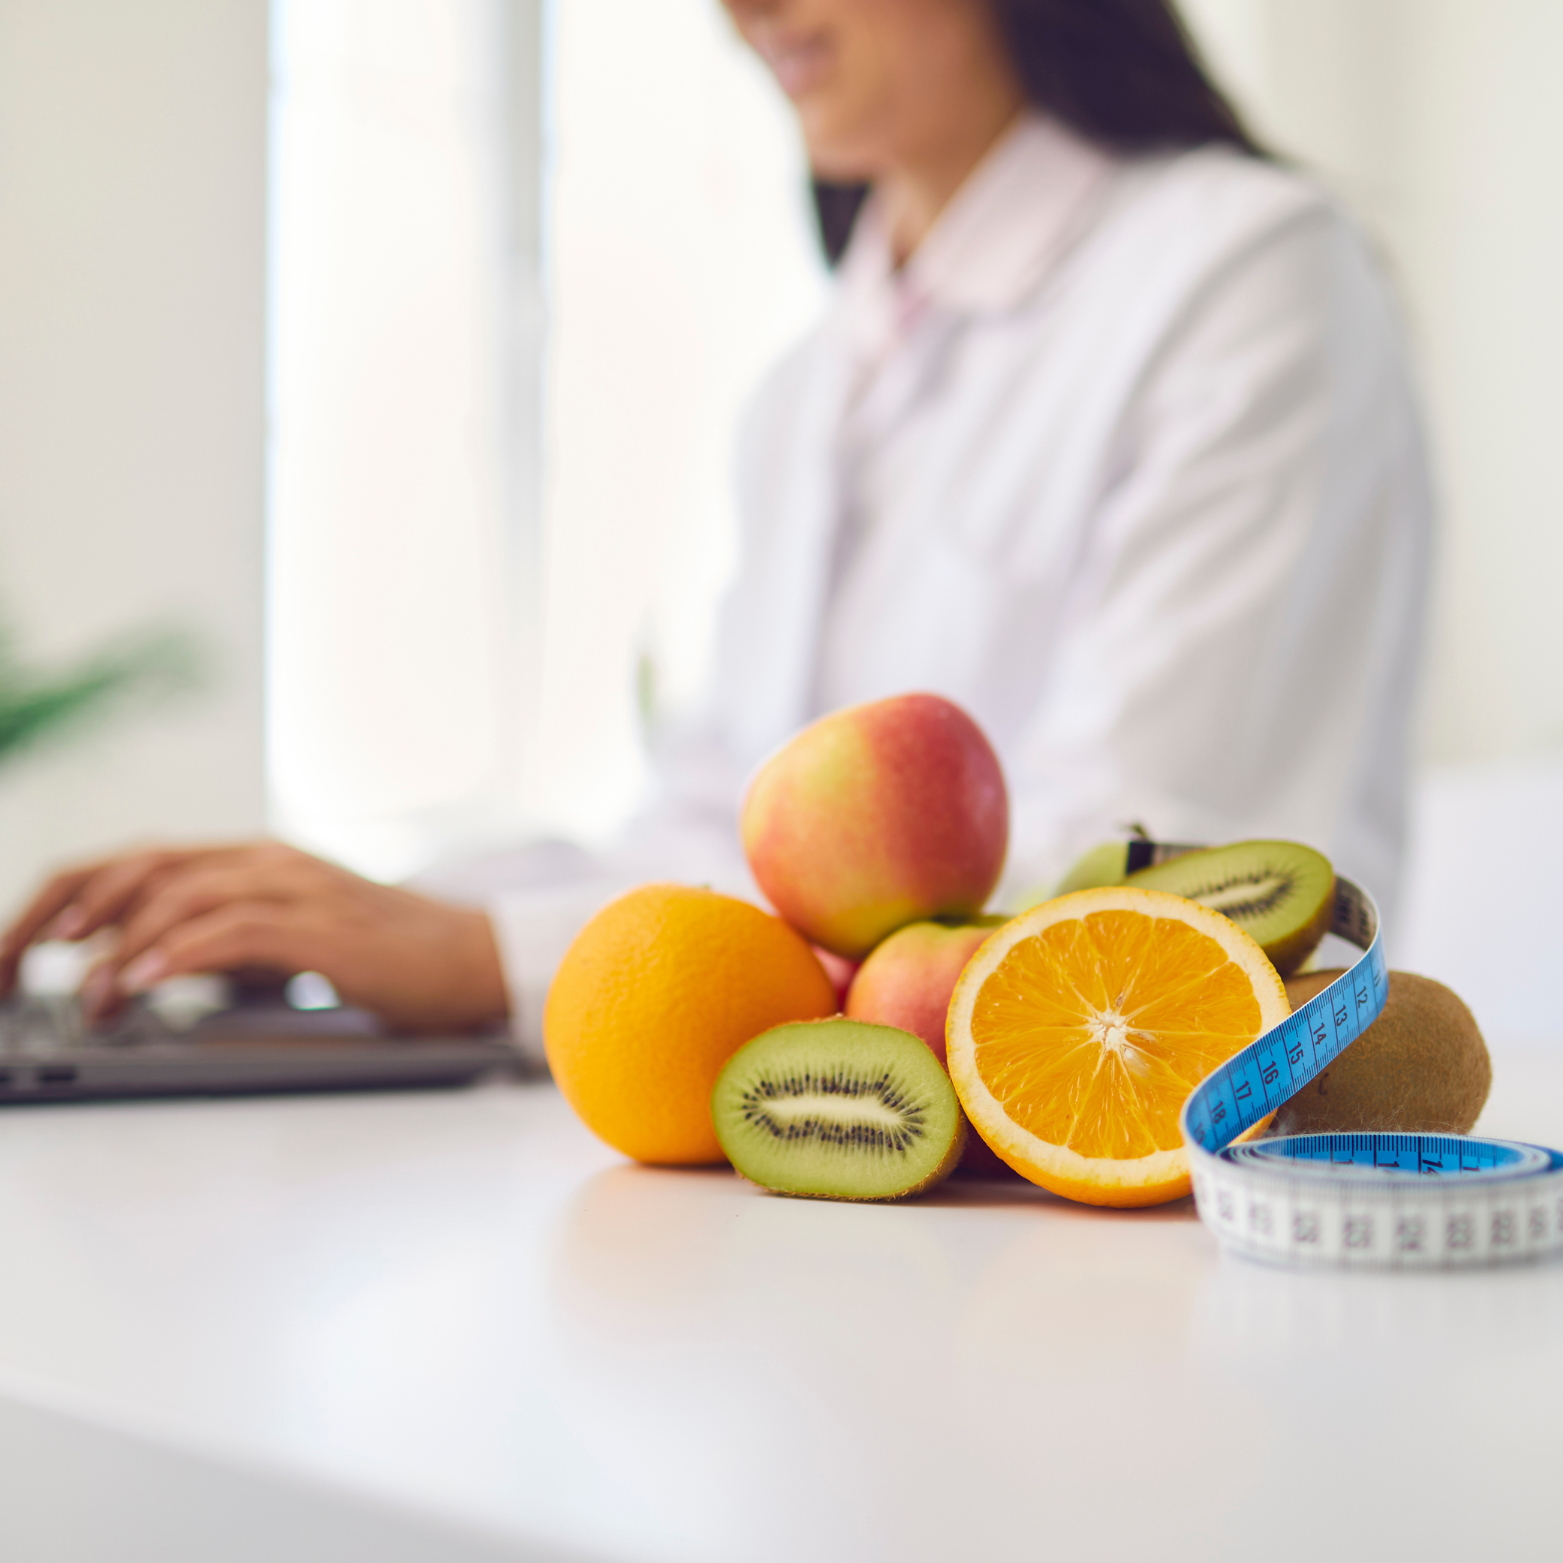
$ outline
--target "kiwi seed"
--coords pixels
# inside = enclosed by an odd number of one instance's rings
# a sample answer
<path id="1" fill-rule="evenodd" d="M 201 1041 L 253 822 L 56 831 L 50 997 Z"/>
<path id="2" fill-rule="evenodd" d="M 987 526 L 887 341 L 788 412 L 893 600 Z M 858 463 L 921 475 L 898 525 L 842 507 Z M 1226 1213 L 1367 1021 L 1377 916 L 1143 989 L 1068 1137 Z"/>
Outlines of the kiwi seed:
<path id="1" fill-rule="evenodd" d="M 839 1018 L 779 1026 L 744 1044 L 725 1065 L 712 1094 L 712 1118 L 718 1139 L 736 1170 L 756 1184 L 779 1193 L 846 1200 L 885 1200 L 916 1192 L 942 1179 L 960 1161 L 966 1123 L 948 1076 L 922 1040 L 898 1028 Z"/>
<path id="2" fill-rule="evenodd" d="M 1189 853 L 1130 875 L 1126 882 L 1132 886 L 1159 890 L 1197 901 L 1227 916 L 1257 941 L 1283 978 L 1298 969 L 1317 946 L 1332 923 L 1335 898 L 1334 873 L 1328 858 L 1308 847 L 1288 841 L 1251 841 Z"/>
<path id="3" fill-rule="evenodd" d="M 1491 1085 L 1491 1066 L 1487 1048 L 1470 1010 L 1451 990 L 1425 977 L 1392 970 L 1385 1007 L 1377 1019 L 1325 1071 L 1279 1109 L 1268 1132 L 1273 1135 L 1336 1132 L 1467 1133 L 1479 1117 Z M 1295 1010 L 1342 974 L 1340 970 L 1310 972 L 1287 980 L 1287 994 Z"/>

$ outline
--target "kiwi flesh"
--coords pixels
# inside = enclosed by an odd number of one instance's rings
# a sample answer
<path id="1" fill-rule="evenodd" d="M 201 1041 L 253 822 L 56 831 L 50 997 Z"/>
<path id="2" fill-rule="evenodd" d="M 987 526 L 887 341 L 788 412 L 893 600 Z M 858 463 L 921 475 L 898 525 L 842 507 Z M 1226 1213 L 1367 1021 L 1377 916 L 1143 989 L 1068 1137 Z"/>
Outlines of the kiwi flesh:
<path id="1" fill-rule="evenodd" d="M 948 1075 L 923 1040 L 897 1028 L 838 1017 L 779 1026 L 750 1040 L 729 1059 L 714 1087 L 711 1106 L 716 1136 L 736 1170 L 759 1186 L 782 1194 L 844 1200 L 886 1200 L 917 1192 L 943 1179 L 960 1161 L 967 1125 Z"/>
<path id="2" fill-rule="evenodd" d="M 1283 977 L 1295 972 L 1315 949 L 1332 924 L 1335 898 L 1335 876 L 1329 860 L 1310 847 L 1287 841 L 1250 841 L 1185 854 L 1128 876 L 1127 885 L 1166 892 L 1198 902 L 1229 917 L 1254 938 Z"/>
<path id="3" fill-rule="evenodd" d="M 1451 990 L 1430 979 L 1399 971 L 1389 972 L 1387 1001 L 1378 1018 L 1330 1066 L 1279 1109 L 1266 1133 L 1273 1135 L 1334 1132 L 1467 1133 L 1476 1124 L 1492 1083 L 1488 1050 L 1470 1010 Z M 1291 978 L 1285 983 L 1294 1011 L 1342 974 L 1341 970 L 1325 970 Z"/>

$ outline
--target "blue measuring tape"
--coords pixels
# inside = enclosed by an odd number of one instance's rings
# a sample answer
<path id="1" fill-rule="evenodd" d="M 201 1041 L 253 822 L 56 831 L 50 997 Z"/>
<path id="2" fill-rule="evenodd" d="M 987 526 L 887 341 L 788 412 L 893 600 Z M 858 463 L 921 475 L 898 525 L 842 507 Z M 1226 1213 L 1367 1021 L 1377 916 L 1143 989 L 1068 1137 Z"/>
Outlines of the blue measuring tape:
<path id="1" fill-rule="evenodd" d="M 1412 1268 L 1485 1265 L 1563 1252 L 1563 1153 L 1515 1142 L 1441 1134 L 1330 1133 L 1234 1143 L 1312 1081 L 1373 1023 L 1386 1004 L 1388 985 L 1379 915 L 1371 896 L 1348 880 L 1338 879 L 1332 931 L 1366 952 L 1344 975 L 1201 1081 L 1185 1104 L 1180 1120 L 1199 1214 L 1227 1249 L 1286 1264 Z"/>

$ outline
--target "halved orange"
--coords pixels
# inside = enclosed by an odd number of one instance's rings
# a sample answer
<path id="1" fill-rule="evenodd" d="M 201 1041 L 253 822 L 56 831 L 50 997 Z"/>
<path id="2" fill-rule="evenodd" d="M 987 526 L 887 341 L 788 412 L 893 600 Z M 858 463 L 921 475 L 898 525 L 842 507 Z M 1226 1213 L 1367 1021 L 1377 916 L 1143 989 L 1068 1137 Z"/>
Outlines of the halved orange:
<path id="1" fill-rule="evenodd" d="M 948 1069 L 967 1116 L 984 1141 L 1022 1176 L 1064 1196 L 1096 1205 L 1135 1206 L 1166 1202 L 1189 1193 L 1190 1175 L 1177 1121 L 1182 1105 L 1201 1078 L 1290 1013 L 1284 985 L 1258 944 L 1228 918 L 1201 905 L 1166 893 L 1122 886 L 1083 890 L 1042 903 L 999 929 L 972 957 L 955 988 L 947 1018 Z"/>

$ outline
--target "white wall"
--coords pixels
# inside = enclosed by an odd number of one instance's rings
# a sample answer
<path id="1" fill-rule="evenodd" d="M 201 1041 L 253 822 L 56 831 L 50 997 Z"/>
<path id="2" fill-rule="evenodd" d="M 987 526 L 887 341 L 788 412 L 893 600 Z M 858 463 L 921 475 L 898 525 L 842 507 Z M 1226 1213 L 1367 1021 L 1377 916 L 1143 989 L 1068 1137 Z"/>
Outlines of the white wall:
<path id="1" fill-rule="evenodd" d="M 1557 0 L 1186 0 L 1186 10 L 1263 133 L 1331 181 L 1378 236 L 1405 301 L 1421 363 L 1445 511 L 1442 558 L 1423 726 L 1425 756 L 1434 761 L 1467 761 L 1563 751 L 1563 617 L 1554 604 L 1554 583 L 1563 572 L 1563 468 L 1554 457 L 1563 411 L 1563 183 L 1556 173 L 1563 118 L 1557 71 L 1563 59 L 1563 5 Z"/>
<path id="2" fill-rule="evenodd" d="M 254 832 L 264 822 L 260 708 L 260 595 L 264 422 L 266 4 L 255 0 L 0 0 L 0 607 L 36 658 L 63 660 L 112 633 L 154 619 L 188 626 L 206 643 L 212 681 L 203 695 L 0 770 L 0 909 L 9 907 L 47 863 L 137 836 Z"/>

